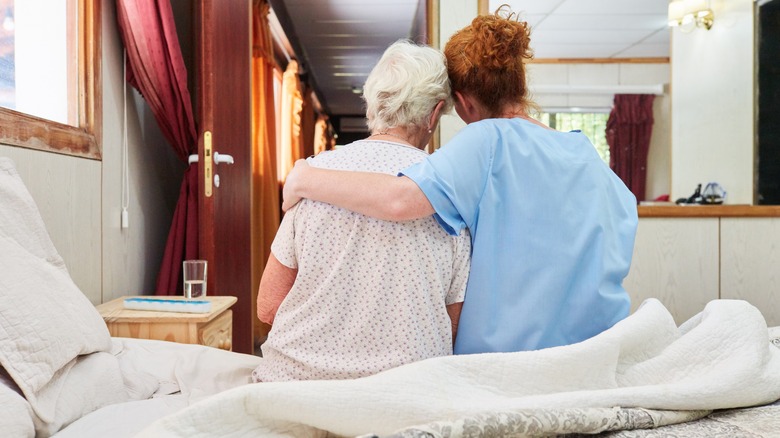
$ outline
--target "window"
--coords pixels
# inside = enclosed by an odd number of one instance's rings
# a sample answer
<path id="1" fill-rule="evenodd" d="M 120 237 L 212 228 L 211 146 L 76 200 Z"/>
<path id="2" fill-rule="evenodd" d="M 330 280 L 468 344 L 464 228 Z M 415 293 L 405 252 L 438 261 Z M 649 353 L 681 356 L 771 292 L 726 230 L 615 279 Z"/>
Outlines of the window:
<path id="1" fill-rule="evenodd" d="M 100 0 L 40 0 L 36 2 L 12 0 L 0 0 L 0 143 L 96 159 L 101 159 L 100 141 L 102 132 L 100 70 Z"/>
<path id="2" fill-rule="evenodd" d="M 552 113 L 541 113 L 536 118 L 543 123 L 554 129 L 561 131 L 566 131 L 579 130 L 590 139 L 604 162 L 608 165 L 610 157 L 609 148 L 606 139 L 606 126 L 609 114 L 604 113 L 554 112 Z"/>

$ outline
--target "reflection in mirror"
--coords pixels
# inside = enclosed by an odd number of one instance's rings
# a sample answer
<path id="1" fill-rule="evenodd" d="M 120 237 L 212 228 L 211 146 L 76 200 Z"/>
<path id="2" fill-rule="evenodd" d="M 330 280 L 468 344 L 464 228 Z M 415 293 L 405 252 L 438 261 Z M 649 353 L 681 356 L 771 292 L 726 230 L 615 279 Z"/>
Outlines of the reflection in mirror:
<path id="1" fill-rule="evenodd" d="M 567 113 L 601 113 L 606 118 L 612 109 L 615 94 L 652 94 L 656 96 L 653 106 L 654 120 L 647 159 L 645 194 L 637 196 L 639 201 L 651 201 L 671 193 L 671 106 L 670 91 L 671 73 L 669 61 L 671 34 L 667 18 L 667 0 L 627 0 L 616 3 L 564 0 L 557 2 L 506 0 L 481 0 L 486 4 L 483 13 L 493 13 L 503 4 L 508 4 L 518 17 L 531 25 L 531 43 L 535 56 L 528 68 L 529 85 L 533 99 L 543 112 L 562 114 Z M 608 145 L 598 152 L 607 161 Z M 595 145 L 599 142 L 594 136 L 588 135 Z"/>
<path id="2" fill-rule="evenodd" d="M 609 115 L 608 111 L 594 112 L 576 112 L 577 108 L 573 108 L 568 111 L 552 112 L 544 112 L 535 117 L 535 118 L 551 128 L 564 132 L 579 131 L 589 139 L 594 146 L 602 160 L 609 166 L 610 155 L 609 148 L 606 137 L 606 127 Z"/>

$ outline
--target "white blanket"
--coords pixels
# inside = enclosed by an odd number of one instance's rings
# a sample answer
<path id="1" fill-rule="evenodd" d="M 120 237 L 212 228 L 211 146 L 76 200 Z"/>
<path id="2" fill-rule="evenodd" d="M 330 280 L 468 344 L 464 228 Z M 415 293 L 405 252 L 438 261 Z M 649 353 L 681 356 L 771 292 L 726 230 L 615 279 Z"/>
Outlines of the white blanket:
<path id="1" fill-rule="evenodd" d="M 109 405 L 80 418 L 56 434 L 56 438 L 74 438 L 103 437 L 119 438 L 132 437 L 155 420 L 177 411 L 211 395 L 251 382 L 251 373 L 261 359 L 256 356 L 231 352 L 205 346 L 144 339 L 112 338 L 114 348 L 111 352 L 118 360 L 126 390 L 134 401 Z"/>
<path id="2" fill-rule="evenodd" d="M 390 434 L 412 426 L 473 416 L 479 413 L 528 409 L 566 410 L 622 406 L 664 410 L 704 410 L 750 406 L 774 401 L 780 397 L 780 349 L 770 345 L 766 323 L 759 311 L 744 301 L 718 300 L 709 303 L 702 312 L 678 328 L 667 310 L 656 300 L 648 300 L 635 313 L 606 332 L 579 344 L 530 352 L 470 355 L 435 358 L 407 365 L 362 379 L 341 381 L 314 381 L 250 384 L 218 394 L 153 424 L 139 436 L 318 436 L 328 432 L 339 435 Z"/>

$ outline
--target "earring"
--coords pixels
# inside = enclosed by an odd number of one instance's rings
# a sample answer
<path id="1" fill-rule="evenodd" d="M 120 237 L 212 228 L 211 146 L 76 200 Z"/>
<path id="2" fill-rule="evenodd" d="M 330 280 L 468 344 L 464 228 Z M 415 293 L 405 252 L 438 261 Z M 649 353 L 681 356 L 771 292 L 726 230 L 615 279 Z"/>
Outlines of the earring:
<path id="1" fill-rule="evenodd" d="M 432 134 L 432 129 L 428 129 L 427 133 L 430 134 Z"/>

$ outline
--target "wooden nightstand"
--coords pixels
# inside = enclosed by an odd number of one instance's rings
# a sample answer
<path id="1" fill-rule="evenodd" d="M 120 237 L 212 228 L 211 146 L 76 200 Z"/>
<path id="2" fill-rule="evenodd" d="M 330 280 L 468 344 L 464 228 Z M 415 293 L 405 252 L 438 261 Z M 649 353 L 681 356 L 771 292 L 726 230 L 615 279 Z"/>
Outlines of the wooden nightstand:
<path id="1" fill-rule="evenodd" d="M 209 296 L 200 298 L 211 301 L 211 311 L 207 313 L 181 313 L 124 309 L 123 304 L 124 297 L 96 306 L 107 325 L 111 336 L 171 341 L 182 343 L 199 344 L 232 351 L 232 312 L 229 308 L 237 301 L 237 297 L 227 296 Z M 166 296 L 165 299 L 184 299 L 180 296 Z"/>

